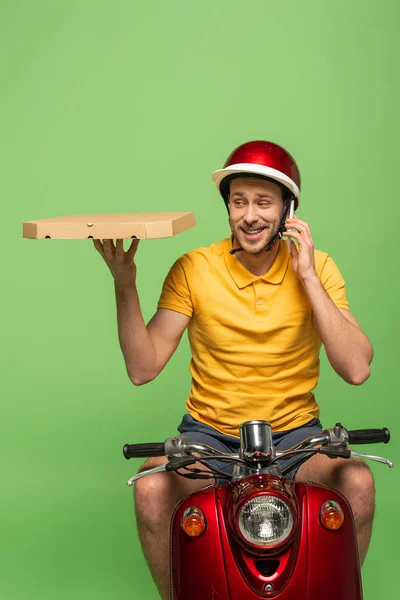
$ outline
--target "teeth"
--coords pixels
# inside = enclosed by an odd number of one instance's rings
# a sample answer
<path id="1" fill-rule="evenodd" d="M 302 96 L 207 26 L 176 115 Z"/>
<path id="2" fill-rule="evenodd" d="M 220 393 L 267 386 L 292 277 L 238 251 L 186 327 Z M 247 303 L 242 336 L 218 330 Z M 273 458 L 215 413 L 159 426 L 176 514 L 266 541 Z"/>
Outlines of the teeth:
<path id="1" fill-rule="evenodd" d="M 257 234 L 261 232 L 262 230 L 263 232 L 263 228 L 256 230 L 245 230 L 244 229 L 245 233 L 250 234 Z"/>

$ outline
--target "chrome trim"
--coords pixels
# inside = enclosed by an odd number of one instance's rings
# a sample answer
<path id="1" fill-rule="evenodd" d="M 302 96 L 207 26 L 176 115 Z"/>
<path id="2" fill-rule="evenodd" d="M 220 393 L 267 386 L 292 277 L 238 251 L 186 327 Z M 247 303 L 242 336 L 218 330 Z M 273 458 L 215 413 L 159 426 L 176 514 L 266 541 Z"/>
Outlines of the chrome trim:
<path id="1" fill-rule="evenodd" d="M 394 463 L 389 460 L 385 458 L 373 455 L 364 454 L 353 451 L 351 451 L 351 457 L 361 458 L 369 460 L 371 460 L 385 464 L 390 468 L 394 468 Z"/>
<path id="2" fill-rule="evenodd" d="M 248 462 L 253 462 L 260 463 L 269 461 L 269 460 L 273 454 L 272 431 L 270 423 L 266 421 L 256 420 L 243 423 L 240 427 L 240 455 Z"/>
<path id="3" fill-rule="evenodd" d="M 203 511 L 197 507 L 195 506 L 189 506 L 184 512 L 182 516 L 182 525 L 183 525 L 186 519 L 190 516 L 194 514 L 198 515 L 199 516 L 206 522 Z"/>
<path id="4" fill-rule="evenodd" d="M 166 471 L 166 465 L 167 463 L 164 464 L 153 468 L 139 473 L 127 481 L 127 486 L 132 486 L 134 482 L 141 478 L 151 474 L 157 473 L 161 472 Z"/>

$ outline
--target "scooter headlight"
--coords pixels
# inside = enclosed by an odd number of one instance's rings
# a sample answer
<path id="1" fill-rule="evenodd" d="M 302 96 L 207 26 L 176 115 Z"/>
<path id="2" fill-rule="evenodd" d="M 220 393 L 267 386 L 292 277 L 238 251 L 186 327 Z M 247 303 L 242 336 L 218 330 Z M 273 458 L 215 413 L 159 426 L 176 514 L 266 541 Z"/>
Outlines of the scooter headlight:
<path id="1" fill-rule="evenodd" d="M 267 548 L 284 542 L 290 535 L 292 531 L 294 521 L 292 511 L 287 503 L 278 497 L 270 495 L 259 495 L 250 500 L 242 506 L 239 516 L 238 525 L 240 531 L 245 540 L 252 544 Z"/>

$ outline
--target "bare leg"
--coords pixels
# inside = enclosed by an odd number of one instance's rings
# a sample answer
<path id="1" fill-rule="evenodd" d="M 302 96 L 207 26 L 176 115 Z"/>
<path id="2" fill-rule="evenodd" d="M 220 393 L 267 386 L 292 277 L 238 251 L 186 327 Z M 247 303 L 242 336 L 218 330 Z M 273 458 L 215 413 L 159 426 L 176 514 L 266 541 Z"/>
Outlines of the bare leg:
<path id="1" fill-rule="evenodd" d="M 366 556 L 371 536 L 374 511 L 375 490 L 373 477 L 369 468 L 362 460 L 356 459 L 333 459 L 320 455 L 316 455 L 301 466 L 295 477 L 295 481 L 312 481 L 328 485 L 337 490 L 345 496 L 351 505 L 355 521 L 361 566 Z"/>
<path id="2" fill-rule="evenodd" d="M 142 478 L 136 482 L 134 491 L 137 522 L 140 541 L 152 576 L 163 600 L 169 600 L 169 543 L 170 523 L 173 511 L 177 502 L 189 494 L 207 485 L 214 480 L 188 480 L 172 473 L 159 473 Z M 140 470 L 152 468 L 167 461 L 163 458 L 149 459 Z M 205 469 L 204 465 L 194 465 Z"/>

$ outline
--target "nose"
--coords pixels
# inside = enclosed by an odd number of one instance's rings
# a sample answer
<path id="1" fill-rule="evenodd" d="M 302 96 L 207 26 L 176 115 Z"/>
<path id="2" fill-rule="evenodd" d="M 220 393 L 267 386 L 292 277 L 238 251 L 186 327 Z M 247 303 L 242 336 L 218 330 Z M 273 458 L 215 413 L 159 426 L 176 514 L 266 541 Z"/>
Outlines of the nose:
<path id="1" fill-rule="evenodd" d="M 250 204 L 246 207 L 246 211 L 244 217 L 243 217 L 246 224 L 251 225 L 257 222 L 258 218 L 258 215 L 256 210 L 254 206 Z"/>

